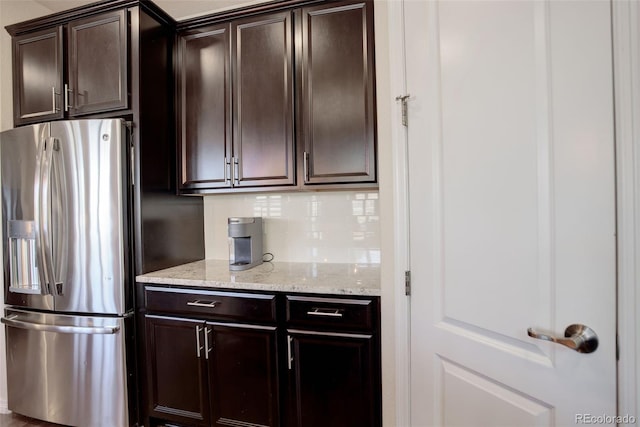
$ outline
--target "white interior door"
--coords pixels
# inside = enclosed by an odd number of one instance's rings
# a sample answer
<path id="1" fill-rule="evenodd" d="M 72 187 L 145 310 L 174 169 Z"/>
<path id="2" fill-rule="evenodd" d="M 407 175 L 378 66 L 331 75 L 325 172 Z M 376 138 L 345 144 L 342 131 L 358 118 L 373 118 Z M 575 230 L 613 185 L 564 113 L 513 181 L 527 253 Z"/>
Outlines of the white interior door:
<path id="1" fill-rule="evenodd" d="M 411 306 L 411 426 L 554 426 L 587 423 L 589 417 L 616 415 L 615 238 L 614 149 L 610 3 L 606 1 L 409 1 L 404 3 L 409 120 L 408 139 L 412 287 Z M 599 336 L 599 346 L 594 353 L 582 354 L 561 345 L 528 337 L 526 328 L 562 336 L 567 326 L 575 323 L 590 326 Z"/>

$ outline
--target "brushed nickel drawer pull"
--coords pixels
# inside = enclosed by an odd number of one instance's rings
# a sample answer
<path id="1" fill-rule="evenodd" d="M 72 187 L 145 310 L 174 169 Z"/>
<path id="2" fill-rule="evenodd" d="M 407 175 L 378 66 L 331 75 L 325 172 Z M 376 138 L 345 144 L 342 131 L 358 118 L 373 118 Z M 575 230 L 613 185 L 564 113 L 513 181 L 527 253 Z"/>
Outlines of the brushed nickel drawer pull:
<path id="1" fill-rule="evenodd" d="M 308 311 L 306 315 L 322 316 L 331 317 L 335 317 L 339 318 L 343 317 L 343 314 L 342 314 L 340 309 L 331 309 L 313 308 L 312 311 Z"/>
<path id="2" fill-rule="evenodd" d="M 194 301 L 191 301 L 187 302 L 187 306 L 192 306 L 210 308 L 215 308 L 221 302 L 217 301 L 205 301 L 198 300 Z"/>

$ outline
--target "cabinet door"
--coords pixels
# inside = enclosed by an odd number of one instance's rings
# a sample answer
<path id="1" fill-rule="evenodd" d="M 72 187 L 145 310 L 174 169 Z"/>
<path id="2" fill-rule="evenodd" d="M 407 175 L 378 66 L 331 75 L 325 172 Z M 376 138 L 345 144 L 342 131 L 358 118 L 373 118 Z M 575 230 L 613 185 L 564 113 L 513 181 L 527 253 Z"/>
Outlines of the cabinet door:
<path id="1" fill-rule="evenodd" d="M 207 324 L 207 329 L 209 348 L 209 370 L 211 390 L 212 423 L 216 426 L 242 425 L 261 426 L 279 426 L 278 373 L 277 369 L 276 328 L 233 324 L 226 325 L 218 324 Z"/>
<path id="2" fill-rule="evenodd" d="M 178 37 L 178 127 L 180 146 L 180 189 L 219 188 L 231 186 L 231 92 L 229 23 L 185 32 Z"/>
<path id="3" fill-rule="evenodd" d="M 302 91 L 301 102 L 304 173 L 304 184 L 367 182 L 376 182 L 376 139 L 373 40 L 373 5 L 370 1 L 357 2 L 343 2 L 302 9 Z"/>
<path id="4" fill-rule="evenodd" d="M 363 335 L 296 331 L 290 330 L 288 334 L 290 386 L 290 414 L 292 425 L 308 427 L 344 427 L 361 426 L 380 426 L 379 403 L 376 391 L 379 387 L 374 348 L 374 338 L 370 335 Z"/>
<path id="5" fill-rule="evenodd" d="M 127 108 L 128 100 L 127 25 L 126 11 L 120 10 L 70 22 L 68 28 L 69 94 L 69 116 L 75 116 L 86 114 Z"/>
<path id="6" fill-rule="evenodd" d="M 63 44 L 62 26 L 19 36 L 13 38 L 13 69 L 14 121 L 15 125 L 58 119 L 63 117 L 60 94 L 63 87 Z"/>
<path id="7" fill-rule="evenodd" d="M 193 425 L 209 425 L 209 397 L 207 381 L 204 341 L 205 328 L 203 321 L 169 317 L 145 315 L 146 328 L 148 395 L 150 416 L 176 422 L 183 422 Z"/>
<path id="8" fill-rule="evenodd" d="M 282 12 L 241 20 L 234 23 L 232 27 L 234 38 L 232 53 L 234 73 L 234 186 L 294 185 L 295 181 L 294 171 L 293 100 L 293 77 L 292 24 L 291 12 Z"/>

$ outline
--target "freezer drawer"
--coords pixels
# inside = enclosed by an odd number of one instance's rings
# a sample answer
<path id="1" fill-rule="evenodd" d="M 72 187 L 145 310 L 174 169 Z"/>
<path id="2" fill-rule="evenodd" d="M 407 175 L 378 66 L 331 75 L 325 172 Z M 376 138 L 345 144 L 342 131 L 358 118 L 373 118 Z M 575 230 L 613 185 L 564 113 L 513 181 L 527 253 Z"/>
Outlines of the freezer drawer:
<path id="1" fill-rule="evenodd" d="M 130 318 L 110 317 L 75 316 L 39 313 L 7 308 L 1 322 L 5 324 L 7 343 L 8 403 L 10 410 L 23 415 L 70 426 L 116 427 L 129 425 L 129 417 L 125 344 L 125 327 L 129 328 Z"/>

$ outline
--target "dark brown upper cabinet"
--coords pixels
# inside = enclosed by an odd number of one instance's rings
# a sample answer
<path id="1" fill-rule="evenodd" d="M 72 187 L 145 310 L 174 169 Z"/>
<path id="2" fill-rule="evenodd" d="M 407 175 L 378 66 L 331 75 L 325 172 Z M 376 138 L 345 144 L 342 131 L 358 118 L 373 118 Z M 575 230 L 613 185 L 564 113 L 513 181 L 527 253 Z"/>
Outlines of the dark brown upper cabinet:
<path id="1" fill-rule="evenodd" d="M 293 28 L 291 12 L 282 12 L 189 30 L 180 33 L 178 39 L 178 124 L 180 143 L 180 171 L 179 188 L 182 193 L 195 193 L 228 188 L 294 185 L 295 181 L 295 164 L 293 110 L 293 51 L 292 36 Z"/>
<path id="2" fill-rule="evenodd" d="M 67 108 L 70 116 L 75 116 L 127 108 L 128 94 L 127 69 L 127 16 L 124 10 L 119 10 L 71 22 L 68 26 L 69 83 L 66 89 Z"/>
<path id="3" fill-rule="evenodd" d="M 14 115 L 14 125 L 19 125 L 50 120 L 76 117 L 128 108 L 127 15 L 126 10 L 116 10 L 75 20 L 47 29 L 24 33 L 13 37 Z"/>
<path id="4" fill-rule="evenodd" d="M 230 24 L 222 24 L 184 32 L 178 37 L 178 131 L 180 146 L 179 188 L 193 190 L 231 187 L 231 181 L 232 140 L 231 103 L 230 46 Z"/>
<path id="5" fill-rule="evenodd" d="M 304 184 L 353 183 L 376 183 L 376 123 L 374 69 L 373 2 L 360 2 L 340 2 L 302 8 L 301 15 L 302 36 L 300 66 L 302 85 L 300 100 L 301 118 L 301 140 Z"/>
<path id="6" fill-rule="evenodd" d="M 232 23 L 234 38 L 232 51 L 234 84 L 233 110 L 234 114 L 234 186 L 291 185 L 295 183 L 294 168 L 293 83 L 293 73 L 292 12 L 279 13 L 245 19 Z"/>
<path id="7" fill-rule="evenodd" d="M 179 190 L 182 194 L 299 189 L 377 188 L 377 163 L 373 1 L 324 1 L 289 0 L 253 6 L 184 21 L 178 24 L 179 53 L 177 66 L 180 151 Z"/>
<path id="8" fill-rule="evenodd" d="M 63 28 L 60 26 L 13 37 L 13 75 L 14 121 L 16 125 L 63 118 L 63 113 L 60 100 L 60 92 L 63 87 Z"/>

